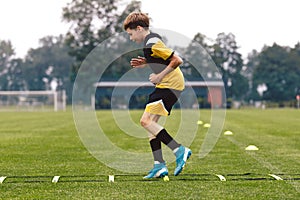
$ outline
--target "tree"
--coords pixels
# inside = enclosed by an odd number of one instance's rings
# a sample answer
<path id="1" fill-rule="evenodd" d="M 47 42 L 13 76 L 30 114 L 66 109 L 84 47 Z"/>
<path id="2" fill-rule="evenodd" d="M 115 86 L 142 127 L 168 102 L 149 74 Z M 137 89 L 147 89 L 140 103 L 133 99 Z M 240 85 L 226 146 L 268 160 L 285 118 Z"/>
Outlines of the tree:
<path id="1" fill-rule="evenodd" d="M 140 2 L 136 1 L 132 1 L 121 14 L 119 14 L 118 5 L 121 0 L 74 0 L 66 6 L 63 10 L 63 19 L 68 22 L 73 24 L 71 30 L 67 34 L 66 38 L 66 42 L 69 47 L 69 52 L 71 56 L 75 57 L 76 63 L 72 67 L 72 80 L 74 80 L 81 63 L 92 50 L 100 43 L 111 36 L 113 34 L 122 31 L 122 22 L 129 13 L 135 10 L 140 10 Z"/>
<path id="2" fill-rule="evenodd" d="M 227 97 L 237 99 L 243 99 L 249 88 L 248 84 L 248 80 L 244 77 L 242 73 L 243 67 L 243 60 L 240 53 L 238 53 L 238 47 L 235 40 L 235 36 L 231 33 L 227 34 L 223 33 L 219 33 L 217 37 L 215 44 L 212 45 L 211 52 L 212 58 L 220 71 L 222 75 L 227 95 Z"/>
<path id="3" fill-rule="evenodd" d="M 253 77 L 254 71 L 257 66 L 259 63 L 259 57 L 258 59 L 259 54 L 260 53 L 255 50 L 252 51 L 252 52 L 248 54 L 247 62 L 246 66 L 246 70 L 244 71 L 244 75 L 249 81 L 249 92 L 248 96 L 247 96 L 249 100 L 260 100 L 260 98 L 259 94 L 257 90 L 257 86 L 258 85 L 254 86 L 253 81 Z"/>
<path id="4" fill-rule="evenodd" d="M 185 61 L 183 67 L 182 65 L 182 70 L 185 76 L 188 80 L 212 80 L 217 78 L 217 73 L 214 66 L 210 65 L 213 63 L 210 58 L 209 53 L 209 46 L 207 43 L 207 41 L 211 40 L 204 35 L 200 33 L 197 33 L 189 45 L 184 51 L 183 49 L 184 55 L 184 57 Z M 200 71 L 197 71 L 193 65 L 194 64 L 198 64 L 196 65 L 200 66 Z"/>
<path id="5" fill-rule="evenodd" d="M 295 75 L 295 77 L 293 77 L 297 79 L 290 80 L 294 82 L 294 88 L 291 88 L 292 90 L 294 89 L 294 94 L 295 96 L 300 94 L 300 44 L 299 42 L 294 46 L 296 47 L 292 48 L 289 54 L 289 59 L 288 64 L 289 68 Z"/>
<path id="6" fill-rule="evenodd" d="M 21 90 L 24 85 L 22 84 L 24 83 L 22 79 L 21 78 L 21 73 L 20 64 L 21 60 L 19 59 L 13 59 L 13 57 L 15 53 L 12 45 L 10 41 L 1 41 L 0 39 L 0 90 Z"/>
<path id="7" fill-rule="evenodd" d="M 282 101 L 289 100 L 295 97 L 300 84 L 299 82 L 300 78 L 299 55 L 300 55 L 299 46 L 296 45 L 294 49 L 291 49 L 287 47 L 282 47 L 274 43 L 272 47 L 265 46 L 261 53 L 259 54 L 258 59 L 258 63 L 256 67 L 253 76 L 253 85 L 255 89 L 262 85 L 266 85 L 266 90 L 263 94 L 262 99 L 267 100 L 278 101 Z"/>
<path id="8" fill-rule="evenodd" d="M 40 39 L 40 44 L 41 46 L 35 49 L 30 49 L 25 59 L 23 66 L 24 75 L 26 80 L 27 86 L 29 90 L 48 90 L 52 89 L 51 84 L 56 83 L 59 90 L 60 89 L 67 89 L 68 96 L 71 95 L 70 69 L 74 60 L 67 52 L 68 47 L 64 44 L 64 37 L 61 35 L 57 37 L 50 36 Z"/>
<path id="9" fill-rule="evenodd" d="M 7 71 L 6 77 L 7 83 L 7 90 L 16 91 L 20 91 L 27 90 L 26 85 L 26 80 L 24 79 L 24 75 L 22 67 L 23 65 L 23 60 L 21 59 L 12 59 L 10 62 L 10 66 Z"/>

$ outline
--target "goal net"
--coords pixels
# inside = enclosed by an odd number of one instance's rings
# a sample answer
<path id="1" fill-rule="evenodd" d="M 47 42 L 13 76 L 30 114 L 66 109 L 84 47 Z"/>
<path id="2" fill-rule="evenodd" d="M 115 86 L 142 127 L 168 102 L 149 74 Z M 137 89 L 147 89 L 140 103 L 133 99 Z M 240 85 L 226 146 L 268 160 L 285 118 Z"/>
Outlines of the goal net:
<path id="1" fill-rule="evenodd" d="M 51 111 L 65 110 L 66 108 L 66 95 L 65 91 L 0 91 L 0 111 Z"/>

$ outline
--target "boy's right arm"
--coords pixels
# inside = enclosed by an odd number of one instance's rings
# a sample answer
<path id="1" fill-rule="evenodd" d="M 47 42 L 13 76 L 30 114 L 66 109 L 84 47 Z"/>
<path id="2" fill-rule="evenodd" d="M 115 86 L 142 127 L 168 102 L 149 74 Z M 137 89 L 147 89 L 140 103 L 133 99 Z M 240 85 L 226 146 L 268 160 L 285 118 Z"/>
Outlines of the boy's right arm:
<path id="1" fill-rule="evenodd" d="M 147 62 L 145 58 L 143 57 L 138 56 L 138 58 L 132 58 L 130 62 L 130 65 L 134 68 L 144 68 L 146 66 Z"/>

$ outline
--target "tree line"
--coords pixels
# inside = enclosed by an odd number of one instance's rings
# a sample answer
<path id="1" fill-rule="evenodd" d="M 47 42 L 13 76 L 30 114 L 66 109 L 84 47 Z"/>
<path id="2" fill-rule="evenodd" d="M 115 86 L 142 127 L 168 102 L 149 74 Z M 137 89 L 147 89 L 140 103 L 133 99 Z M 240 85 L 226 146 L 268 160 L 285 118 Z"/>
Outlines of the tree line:
<path id="1" fill-rule="evenodd" d="M 133 1 L 129 3 L 121 10 L 119 5 L 125 3 L 119 0 L 73 0 L 64 7 L 62 13 L 63 19 L 72 26 L 66 35 L 52 36 L 47 36 L 41 39 L 39 47 L 28 51 L 25 58 L 15 58 L 15 53 L 11 41 L 0 40 L 0 90 L 47 90 L 55 88 L 59 90 L 63 89 L 67 91 L 68 100 L 71 102 L 73 84 L 81 63 L 92 50 L 100 43 L 111 36 L 122 31 L 122 22 L 129 13 L 141 10 L 141 2 Z M 214 62 L 220 73 L 215 76 L 221 76 L 225 86 L 227 98 L 244 102 L 265 100 L 280 103 L 295 100 L 296 95 L 300 93 L 300 42 L 296 43 L 294 47 L 282 46 L 275 43 L 271 46 L 264 46 L 261 51 L 252 50 L 244 60 L 240 52 L 233 33 L 221 33 L 213 40 L 200 33 L 196 33 L 192 41 L 201 45 Z M 130 69 L 129 63 L 130 57 L 140 52 L 133 52 L 129 55 L 125 55 L 113 63 L 106 72 L 107 79 L 116 80 Z M 195 80 L 202 79 L 193 70 L 193 66 L 189 65 L 189 57 L 196 57 L 201 52 L 191 43 L 185 50 L 187 56 L 183 71 L 188 79 Z M 213 79 L 213 75 L 203 67 L 204 71 L 200 76 L 207 76 Z M 117 44 L 112 44 L 110 48 L 118 48 Z"/>

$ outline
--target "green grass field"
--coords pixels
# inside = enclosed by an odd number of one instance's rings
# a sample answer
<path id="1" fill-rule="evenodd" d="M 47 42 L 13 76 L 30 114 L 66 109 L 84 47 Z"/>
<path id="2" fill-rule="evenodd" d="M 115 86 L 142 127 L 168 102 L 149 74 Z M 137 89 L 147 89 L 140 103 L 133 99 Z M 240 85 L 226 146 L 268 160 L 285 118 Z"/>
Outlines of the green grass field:
<path id="1" fill-rule="evenodd" d="M 63 112 L 0 112 L 0 177 L 7 177 L 0 186 L 0 199 L 281 199 L 300 199 L 300 110 L 292 109 L 250 110 L 227 110 L 226 120 L 224 130 L 231 130 L 234 134 L 228 137 L 222 134 L 212 152 L 202 159 L 197 155 L 207 130 L 200 125 L 196 137 L 191 146 L 193 154 L 182 174 L 177 177 L 171 176 L 174 169 L 174 163 L 169 163 L 170 182 L 163 182 L 160 178 L 145 182 L 142 178 L 144 174 L 126 174 L 107 167 L 89 154 L 78 136 L 71 111 Z M 102 127 L 112 141 L 125 150 L 149 152 L 151 154 L 147 140 L 135 139 L 123 134 L 111 119 L 110 111 L 97 111 L 99 121 L 105 120 L 107 127 Z M 169 130 L 173 130 L 179 122 L 179 110 L 174 110 L 166 125 Z M 210 116 L 210 110 L 200 110 L 201 121 L 209 122 Z M 130 113 L 133 120 L 137 123 L 142 112 L 137 110 Z M 259 151 L 244 151 L 248 145 L 255 145 L 259 147 Z M 114 183 L 108 182 L 108 174 L 116 174 Z M 51 183 L 53 176 L 61 176 L 58 183 Z M 221 181 L 215 174 L 223 175 L 227 181 Z M 268 174 L 275 174 L 284 180 L 277 180 Z"/>

